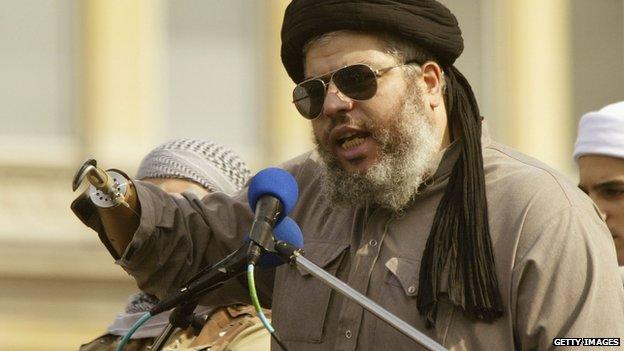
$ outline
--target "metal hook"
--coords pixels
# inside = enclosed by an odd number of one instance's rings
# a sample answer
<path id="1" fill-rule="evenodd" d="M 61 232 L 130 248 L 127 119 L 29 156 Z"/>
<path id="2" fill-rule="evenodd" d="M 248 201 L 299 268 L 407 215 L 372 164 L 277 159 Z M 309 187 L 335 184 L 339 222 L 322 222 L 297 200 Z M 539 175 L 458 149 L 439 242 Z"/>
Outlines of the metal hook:
<path id="1" fill-rule="evenodd" d="M 87 174 L 92 172 L 97 169 L 97 161 L 94 159 L 87 159 L 81 166 L 76 173 L 73 178 L 72 185 L 72 191 L 76 191 L 83 181 Z"/>
<path id="2" fill-rule="evenodd" d="M 115 189 L 115 186 L 112 180 L 105 171 L 97 167 L 97 161 L 94 159 L 87 159 L 81 166 L 73 177 L 72 186 L 72 190 L 75 191 L 80 187 L 85 178 L 97 189 L 111 196 L 112 199 L 115 204 L 120 204 L 128 208 L 130 208 L 129 204 L 124 199 L 124 195 Z"/>

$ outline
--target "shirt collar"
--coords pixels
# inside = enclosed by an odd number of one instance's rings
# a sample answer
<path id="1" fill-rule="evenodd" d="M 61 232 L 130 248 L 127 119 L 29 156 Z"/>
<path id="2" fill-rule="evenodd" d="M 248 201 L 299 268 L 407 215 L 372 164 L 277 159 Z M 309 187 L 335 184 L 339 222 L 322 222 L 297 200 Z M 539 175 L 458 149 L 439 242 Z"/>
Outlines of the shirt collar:
<path id="1" fill-rule="evenodd" d="M 436 183 L 449 177 L 460 155 L 461 151 L 460 142 L 459 144 L 459 138 L 452 142 L 449 146 L 439 152 L 437 158 L 438 166 L 434 175 L 428 183 L 434 182 Z M 491 142 L 487 125 L 488 124 L 482 121 L 481 141 L 482 149 L 486 148 Z"/>

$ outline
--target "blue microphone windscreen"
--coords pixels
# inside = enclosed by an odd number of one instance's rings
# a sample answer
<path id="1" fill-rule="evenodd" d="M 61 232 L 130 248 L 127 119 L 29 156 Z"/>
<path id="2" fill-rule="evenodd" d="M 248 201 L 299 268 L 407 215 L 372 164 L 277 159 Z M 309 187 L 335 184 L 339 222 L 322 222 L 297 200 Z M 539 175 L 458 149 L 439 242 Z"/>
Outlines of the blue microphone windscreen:
<path id="1" fill-rule="evenodd" d="M 303 235 L 301 230 L 297 223 L 293 219 L 289 217 L 285 217 L 281 222 L 274 227 L 273 232 L 274 236 L 276 240 L 283 241 L 287 242 L 296 247 L 302 248 L 304 243 L 303 240 Z"/>
<path id="2" fill-rule="evenodd" d="M 303 236 L 301 230 L 295 221 L 289 217 L 285 217 L 280 223 L 276 225 L 273 231 L 276 240 L 285 241 L 297 247 L 302 248 L 303 246 Z M 285 262 L 277 255 L 273 253 L 267 253 L 262 256 L 259 262 L 259 266 L 263 268 L 268 268 L 277 267 Z M 248 233 L 245 237 L 245 242 L 249 242 L 250 240 Z"/>
<path id="3" fill-rule="evenodd" d="M 298 199 L 298 186 L 293 176 L 288 172 L 279 168 L 268 168 L 259 172 L 251 179 L 248 190 L 248 201 L 251 209 L 255 210 L 257 202 L 262 196 L 269 195 L 276 197 L 282 202 L 283 209 L 278 222 L 292 211 Z"/>

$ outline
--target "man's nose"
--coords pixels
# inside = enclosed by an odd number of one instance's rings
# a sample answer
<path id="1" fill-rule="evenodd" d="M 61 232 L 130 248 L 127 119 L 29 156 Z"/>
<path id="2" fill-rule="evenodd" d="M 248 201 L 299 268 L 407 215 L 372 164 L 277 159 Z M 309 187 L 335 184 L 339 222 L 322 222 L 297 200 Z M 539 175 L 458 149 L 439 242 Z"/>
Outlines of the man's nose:
<path id="1" fill-rule="evenodd" d="M 329 117 L 342 116 L 346 112 L 350 111 L 353 107 L 354 101 L 339 91 L 332 81 L 327 88 L 327 94 L 324 102 L 323 111 L 324 115 Z"/>

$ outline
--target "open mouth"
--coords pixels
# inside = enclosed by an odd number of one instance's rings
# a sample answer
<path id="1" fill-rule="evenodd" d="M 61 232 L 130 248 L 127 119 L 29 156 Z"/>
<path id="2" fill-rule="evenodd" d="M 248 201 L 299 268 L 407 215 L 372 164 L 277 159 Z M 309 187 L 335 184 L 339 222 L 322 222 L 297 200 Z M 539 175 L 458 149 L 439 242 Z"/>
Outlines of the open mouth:
<path id="1" fill-rule="evenodd" d="M 337 140 L 337 145 L 343 149 L 348 150 L 356 147 L 360 145 L 364 142 L 366 138 L 370 136 L 370 133 L 359 133 L 351 132 L 342 137 Z"/>

